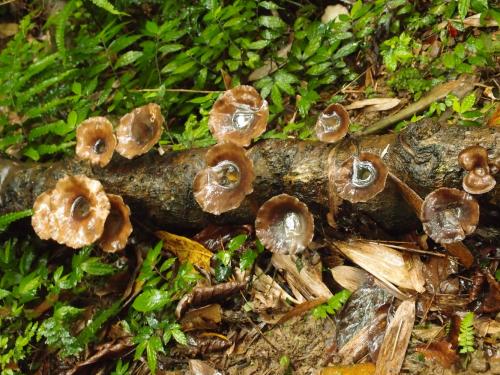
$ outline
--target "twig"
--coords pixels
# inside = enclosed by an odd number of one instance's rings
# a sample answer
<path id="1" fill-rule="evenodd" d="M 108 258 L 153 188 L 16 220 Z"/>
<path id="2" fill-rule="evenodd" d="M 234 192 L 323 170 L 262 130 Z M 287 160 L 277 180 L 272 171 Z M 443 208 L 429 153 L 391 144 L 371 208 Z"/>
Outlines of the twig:
<path id="1" fill-rule="evenodd" d="M 410 248 L 402 246 L 394 245 L 389 243 L 385 243 L 384 245 L 392 248 L 406 251 L 411 252 L 430 255 L 440 257 L 446 257 L 446 255 L 441 253 L 434 252 L 417 249 Z M 381 244 L 380 242 L 376 241 L 367 241 L 370 243 L 377 244 Z"/>

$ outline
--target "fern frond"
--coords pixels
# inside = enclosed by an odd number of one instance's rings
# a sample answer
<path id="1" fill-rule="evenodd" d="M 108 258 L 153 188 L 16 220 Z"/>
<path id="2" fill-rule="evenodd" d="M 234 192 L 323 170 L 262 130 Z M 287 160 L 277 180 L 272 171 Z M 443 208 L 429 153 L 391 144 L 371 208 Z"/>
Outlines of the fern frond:
<path id="1" fill-rule="evenodd" d="M 39 126 L 31 130 L 28 136 L 29 141 L 32 141 L 42 136 L 49 134 L 53 134 L 57 135 L 62 136 L 72 131 L 74 127 L 61 120 L 55 122 Z"/>
<path id="2" fill-rule="evenodd" d="M 68 24 L 68 20 L 72 13 L 74 9 L 75 5 L 75 0 L 70 0 L 64 7 L 57 16 L 56 21 L 55 39 L 56 45 L 64 60 L 66 59 L 66 52 L 65 39 L 66 25 Z"/>
<path id="3" fill-rule="evenodd" d="M 31 216 L 34 212 L 30 209 L 26 210 L 8 213 L 1 216 L 0 217 L 0 232 L 2 232 L 6 230 L 10 224 L 14 222 L 23 218 Z"/>
<path id="4" fill-rule="evenodd" d="M 127 15 L 129 14 L 120 11 L 115 8 L 113 4 L 112 4 L 107 0 L 91 0 L 92 3 L 97 6 L 103 9 L 112 14 L 117 15 Z"/>
<path id="5" fill-rule="evenodd" d="M 463 318 L 460 324 L 460 331 L 458 339 L 458 344 L 460 348 L 460 353 L 466 353 L 474 351 L 474 329 L 473 325 L 474 319 L 474 312 L 468 312 Z"/>
<path id="6" fill-rule="evenodd" d="M 327 315 L 333 315 L 340 311 L 351 295 L 351 292 L 345 289 L 332 296 L 326 303 L 315 308 L 312 313 L 315 318 L 326 318 Z"/>

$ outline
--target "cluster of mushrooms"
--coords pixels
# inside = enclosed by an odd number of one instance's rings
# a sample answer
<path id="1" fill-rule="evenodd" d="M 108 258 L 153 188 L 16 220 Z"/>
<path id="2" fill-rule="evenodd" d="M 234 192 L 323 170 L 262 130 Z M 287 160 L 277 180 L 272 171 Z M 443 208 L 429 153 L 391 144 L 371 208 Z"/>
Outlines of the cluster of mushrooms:
<path id="1" fill-rule="evenodd" d="M 252 191 L 255 175 L 252 162 L 245 148 L 266 130 L 269 113 L 268 104 L 253 87 L 242 85 L 224 92 L 213 105 L 208 122 L 210 130 L 218 143 L 207 151 L 205 158 L 206 167 L 196 174 L 193 184 L 193 196 L 203 211 L 217 215 L 237 208 Z M 77 249 L 96 241 L 104 251 L 114 251 L 123 249 L 132 230 L 130 223 L 130 210 L 121 197 L 105 193 L 100 182 L 83 176 L 68 176 L 58 181 L 54 189 L 39 195 L 34 205 L 33 228 L 42 239 L 51 239 Z M 493 176 L 500 170 L 500 157 L 489 161 L 487 150 L 480 146 L 472 146 L 462 151 L 458 158 L 459 163 L 467 172 L 463 180 L 464 191 L 451 188 L 440 188 L 427 195 L 421 206 L 420 215 L 424 230 L 436 243 L 446 244 L 461 241 L 476 228 L 479 218 L 479 205 L 471 194 L 483 194 L 494 188 L 496 182 Z M 109 163 L 115 149 L 121 155 L 129 159 L 147 152 L 160 138 L 164 119 L 157 104 L 147 104 L 122 117 L 114 134 L 112 122 L 103 117 L 93 117 L 81 123 L 77 130 L 76 156 L 89 160 L 91 164 L 103 167 Z M 284 193 L 267 200 L 258 210 L 255 223 L 256 235 L 263 245 L 272 252 L 294 254 L 301 252 L 311 243 L 314 233 L 314 220 L 306 205 L 295 197 Z M 366 202 L 384 190 L 389 171 L 381 157 L 370 152 L 357 152 L 329 172 L 329 183 L 336 196 L 353 203 Z M 347 135 L 349 127 L 349 114 L 340 104 L 330 104 L 318 117 L 315 128 L 317 136 L 321 142 L 334 143 L 340 141 Z"/>
<path id="2" fill-rule="evenodd" d="M 54 188 L 39 195 L 33 205 L 32 227 L 41 239 L 51 239 L 72 248 L 79 248 L 96 242 L 103 251 L 114 252 L 124 249 L 132 230 L 130 219 L 130 210 L 121 197 L 113 194 L 106 194 L 100 181 L 82 175 L 66 176 L 58 180 Z M 121 118 L 115 132 L 111 121 L 104 117 L 92 117 L 82 122 L 78 127 L 76 133 L 76 154 L 78 158 L 89 161 L 93 166 L 104 167 L 111 161 L 115 149 L 120 155 L 129 159 L 147 152 L 157 143 L 161 136 L 164 120 L 159 105 L 151 103 L 135 109 Z"/>

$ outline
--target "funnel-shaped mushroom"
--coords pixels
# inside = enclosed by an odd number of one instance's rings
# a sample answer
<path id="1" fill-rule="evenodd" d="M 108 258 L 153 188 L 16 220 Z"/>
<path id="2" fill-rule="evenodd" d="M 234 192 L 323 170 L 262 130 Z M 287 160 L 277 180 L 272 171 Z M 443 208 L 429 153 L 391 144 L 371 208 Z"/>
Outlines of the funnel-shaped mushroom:
<path id="1" fill-rule="evenodd" d="M 248 146 L 252 140 L 262 134 L 266 129 L 269 112 L 267 101 L 263 99 L 253 87 L 243 85 L 234 88 L 225 92 L 214 104 L 210 113 L 208 125 L 214 137 L 220 142 L 231 142 L 243 147 Z"/>
<path id="2" fill-rule="evenodd" d="M 106 252 L 115 252 L 124 249 L 128 239 L 132 231 L 132 226 L 130 220 L 130 208 L 124 202 L 121 196 L 110 194 L 106 194 L 110 202 L 110 212 L 104 224 L 104 230 L 99 240 L 99 246 Z"/>
<path id="3" fill-rule="evenodd" d="M 333 182 L 339 196 L 353 203 L 361 202 L 365 202 L 374 197 L 384 189 L 388 173 L 388 170 L 381 158 L 374 154 L 363 152 L 358 157 L 354 156 L 346 160 L 335 173 Z"/>
<path id="4" fill-rule="evenodd" d="M 153 103 L 151 103 L 135 109 L 121 118 L 120 123 L 116 130 L 118 142 L 116 150 L 119 154 L 129 159 L 147 152 L 157 143 L 161 136 L 164 117 L 162 116 L 160 106 Z"/>
<path id="5" fill-rule="evenodd" d="M 247 157 L 244 149 L 232 143 L 222 143 L 214 146 L 207 151 L 205 158 L 207 167 L 199 172 L 195 177 L 193 185 L 193 191 L 195 199 L 204 211 L 217 215 L 230 210 L 237 208 L 248 194 L 253 191 L 253 182 L 255 178 L 252 161 Z"/>
<path id="6" fill-rule="evenodd" d="M 263 245 L 272 252 L 286 254 L 294 254 L 302 251 L 311 243 L 314 233 L 314 220 L 306 205 L 296 198 L 286 194 L 281 194 L 270 199 L 263 204 L 258 211 L 255 223 L 256 235 Z"/>
<path id="7" fill-rule="evenodd" d="M 94 165 L 98 165 L 102 167 L 106 166 L 110 161 L 117 144 L 116 138 L 113 132 L 113 127 L 110 121 L 103 117 L 91 117 L 80 124 L 77 129 L 76 134 L 76 154 L 79 158 L 89 160 Z"/>
<path id="8" fill-rule="evenodd" d="M 488 157 L 487 150 L 479 145 L 467 147 L 467 148 L 460 152 L 458 159 L 460 165 L 468 172 L 463 179 L 462 187 L 465 191 L 471 194 L 482 194 L 492 190 L 496 186 L 496 181 L 490 173 L 490 169 L 488 163 Z"/>
<path id="9" fill-rule="evenodd" d="M 50 203 L 52 190 L 50 190 L 39 195 L 36 199 L 33 206 L 33 214 L 31 219 L 33 227 L 36 233 L 41 239 L 46 240 L 51 239 L 54 227 L 52 211 Z"/>
<path id="10" fill-rule="evenodd" d="M 422 206 L 420 216 L 424 230 L 435 242 L 443 244 L 449 244 L 463 240 L 467 235 L 473 233 L 479 220 L 479 206 L 476 200 L 469 194 L 460 190 L 452 188 L 440 188 L 427 195 Z"/>
<path id="11" fill-rule="evenodd" d="M 315 126 L 316 133 L 320 141 L 330 143 L 332 143 L 344 138 L 348 131 L 349 127 L 349 115 L 342 105 L 338 104 L 330 104 L 324 111 L 320 113 Z"/>
<path id="12" fill-rule="evenodd" d="M 110 205 L 109 200 L 106 195 L 100 182 L 82 175 L 77 176 L 68 176 L 63 178 L 58 181 L 54 189 L 50 195 L 50 208 L 53 218 L 53 225 L 51 238 L 60 243 L 73 248 L 79 248 L 92 243 L 98 239 L 103 232 L 105 222 L 110 210 Z"/>

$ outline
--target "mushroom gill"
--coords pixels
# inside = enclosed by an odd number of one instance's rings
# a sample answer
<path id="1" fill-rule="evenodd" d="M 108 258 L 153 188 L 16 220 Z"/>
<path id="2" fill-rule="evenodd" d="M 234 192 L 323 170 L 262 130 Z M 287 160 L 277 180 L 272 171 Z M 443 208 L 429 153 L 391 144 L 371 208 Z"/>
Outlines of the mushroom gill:
<path id="1" fill-rule="evenodd" d="M 152 103 L 135 109 L 121 118 L 120 123 L 116 130 L 118 142 L 116 150 L 119 154 L 129 159 L 147 152 L 157 143 L 161 136 L 163 124 L 165 120 L 161 113 L 161 109 L 159 105 Z"/>
<path id="2" fill-rule="evenodd" d="M 458 157 L 459 164 L 468 172 L 464 177 L 462 183 L 463 189 L 470 194 L 482 194 L 490 191 L 496 186 L 496 181 L 491 173 L 488 158 L 487 150 L 479 145 L 468 147 L 461 151 Z"/>
<path id="3" fill-rule="evenodd" d="M 203 211 L 218 215 L 224 212 L 237 208 L 248 194 L 253 191 L 253 182 L 255 178 L 252 161 L 248 158 L 244 149 L 232 143 L 222 143 L 214 146 L 207 151 L 205 158 L 207 167 L 199 172 L 195 177 L 193 184 L 193 191 L 195 199 Z"/>
<path id="4" fill-rule="evenodd" d="M 111 194 L 107 194 L 110 204 L 110 212 L 104 224 L 104 230 L 99 240 L 99 246 L 106 252 L 115 252 L 124 249 L 127 243 L 129 237 L 132 231 L 132 226 L 130 220 L 130 208 L 124 202 L 121 196 Z"/>
<path id="5" fill-rule="evenodd" d="M 443 244 L 449 244 L 463 240 L 468 235 L 475 231 L 479 218 L 479 206 L 476 200 L 469 194 L 463 191 L 452 188 L 439 188 L 426 196 L 421 209 L 420 216 L 425 233 L 436 242 Z"/>
<path id="6" fill-rule="evenodd" d="M 344 161 L 337 171 L 333 175 L 333 181 L 329 182 L 335 186 L 337 193 L 340 197 L 353 203 L 362 202 L 366 202 L 375 196 L 383 190 L 385 186 L 388 173 L 388 169 L 380 157 L 374 154 L 366 152 L 362 152 L 359 156 L 354 156 Z"/>
<path id="7" fill-rule="evenodd" d="M 263 99 L 255 89 L 251 86 L 242 85 L 226 91 L 222 95 L 214 104 L 210 113 L 208 124 L 213 136 L 220 142 L 231 142 L 243 147 L 248 146 L 252 140 L 262 134 L 266 129 L 269 112 L 267 101 Z"/>
<path id="8" fill-rule="evenodd" d="M 314 220 L 306 205 L 298 199 L 292 196 L 285 194 L 281 194 L 270 199 L 263 204 L 258 211 L 255 224 L 256 235 L 263 245 L 272 252 L 286 254 L 295 254 L 303 251 L 311 243 L 314 233 Z"/>
<path id="9" fill-rule="evenodd" d="M 332 143 L 344 138 L 348 131 L 349 127 L 349 115 L 342 105 L 338 104 L 331 104 L 319 115 L 315 126 L 316 133 L 320 141 L 330 143 Z"/>
<path id="10" fill-rule="evenodd" d="M 73 248 L 79 248 L 92 243 L 98 239 L 103 232 L 105 222 L 110 210 L 110 203 L 100 182 L 81 175 L 75 176 L 66 176 L 58 181 L 50 196 L 50 211 L 53 218 L 53 224 L 51 238 L 59 243 L 64 244 Z"/>
<path id="11" fill-rule="evenodd" d="M 81 159 L 89 160 L 91 164 L 103 167 L 109 163 L 113 155 L 117 142 L 116 138 L 113 132 L 113 127 L 110 121 L 103 117 L 91 117 L 80 124 L 77 129 L 76 134 L 76 155 Z"/>

